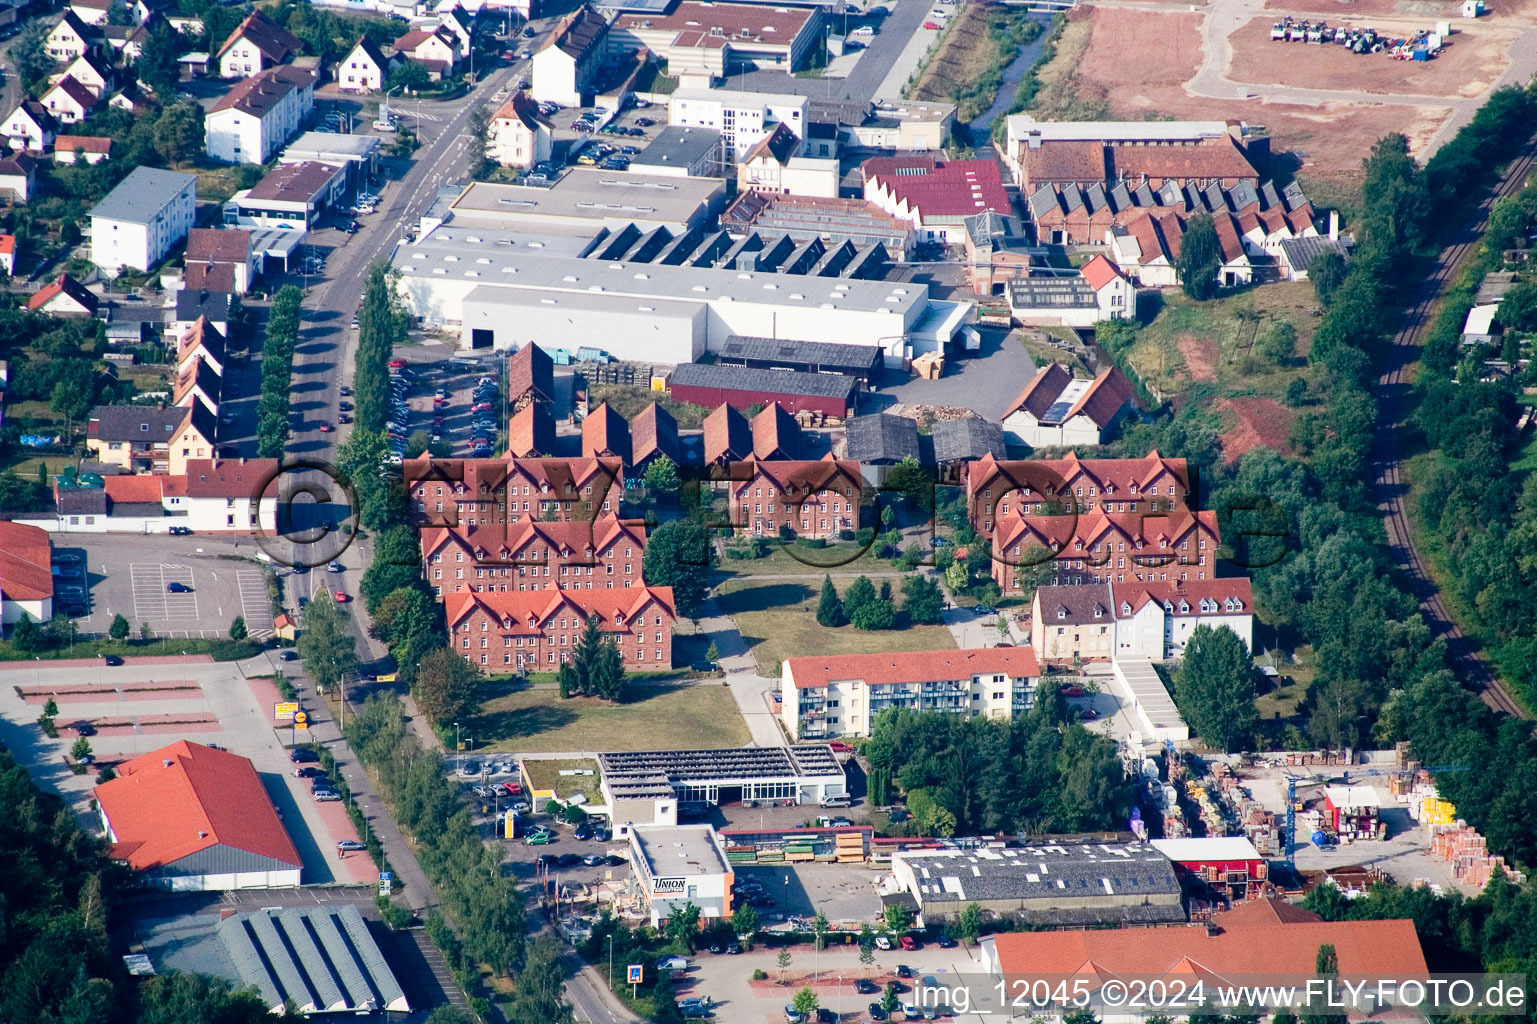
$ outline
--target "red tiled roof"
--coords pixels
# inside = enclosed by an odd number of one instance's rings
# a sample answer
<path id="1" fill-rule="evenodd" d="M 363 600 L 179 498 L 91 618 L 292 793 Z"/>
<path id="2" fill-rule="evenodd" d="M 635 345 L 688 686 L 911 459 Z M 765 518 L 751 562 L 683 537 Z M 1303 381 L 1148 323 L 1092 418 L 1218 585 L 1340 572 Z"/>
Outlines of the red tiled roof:
<path id="1" fill-rule="evenodd" d="M 78 150 L 87 154 L 99 154 L 109 156 L 111 151 L 113 139 L 105 137 L 60 134 L 56 136 L 54 152 L 72 153 Z"/>
<path id="2" fill-rule="evenodd" d="M 204 316 L 200 316 L 179 339 L 177 357 L 178 363 L 183 362 L 189 355 L 193 355 L 200 349 L 211 355 L 222 364 L 225 353 L 225 339 L 219 330 Z"/>
<path id="3" fill-rule="evenodd" d="M 769 155 L 781 165 L 787 164 L 793 155 L 801 139 L 782 121 L 769 133 L 752 146 L 741 161 L 746 163 Z"/>
<path id="4" fill-rule="evenodd" d="M 630 462 L 631 448 L 628 424 L 623 417 L 604 402 L 585 416 L 582 425 L 582 453 L 584 457 L 617 457 L 627 464 Z"/>
<path id="5" fill-rule="evenodd" d="M 752 452 L 754 458 L 766 460 L 786 460 L 798 458 L 801 453 L 802 437 L 799 424 L 778 402 L 771 402 L 751 420 Z"/>
<path id="6" fill-rule="evenodd" d="M 51 543 L 47 532 L 37 527 L 6 521 L 0 521 L 0 595 L 10 601 L 38 601 L 51 597 L 53 593 L 53 580 L 51 570 Z"/>
<path id="7" fill-rule="evenodd" d="M 609 31 L 608 20 L 602 15 L 584 5 L 560 21 L 541 46 L 541 50 L 552 47 L 558 48 L 567 55 L 580 61 L 587 52 L 595 46 L 602 45 Z"/>
<path id="8" fill-rule="evenodd" d="M 269 458 L 242 459 L 188 460 L 186 464 L 185 493 L 190 498 L 250 498 L 260 487 L 265 495 L 276 493 L 278 469 L 278 460 Z"/>
<path id="9" fill-rule="evenodd" d="M 521 347 L 508 361 L 507 370 L 509 400 L 516 401 L 531 391 L 537 400 L 550 401 L 553 397 L 553 358 L 532 342 Z"/>
<path id="10" fill-rule="evenodd" d="M 763 480 L 768 481 L 787 494 L 806 491 L 817 493 L 830 487 L 846 485 L 852 488 L 856 502 L 861 486 L 860 466 L 857 462 L 835 459 L 830 453 L 820 460 L 751 460 L 752 475 L 733 479 L 731 486 L 734 492 L 744 490 Z"/>
<path id="11" fill-rule="evenodd" d="M 247 758 L 184 740 L 125 762 L 117 768 L 118 777 L 93 790 L 118 846 L 131 868 L 143 871 L 171 865 L 197 852 L 221 845 L 301 868 L 302 862 L 251 762 Z"/>
<path id="12" fill-rule="evenodd" d="M 823 687 L 838 681 L 861 680 L 867 685 L 897 683 L 957 681 L 981 674 L 1007 674 L 1015 678 L 1040 676 L 1039 664 L 1031 646 L 1024 647 L 904 652 L 897 654 L 860 654 L 786 658 L 785 666 L 791 671 L 797 689 Z"/>
<path id="13" fill-rule="evenodd" d="M 236 287 L 234 264 L 190 261 L 185 266 L 184 283 L 186 288 L 194 290 L 233 293 Z"/>
<path id="14" fill-rule="evenodd" d="M 672 587 L 641 587 L 627 589 L 578 591 L 559 588 L 521 592 L 464 592 L 445 594 L 444 599 L 447 624 L 451 629 L 479 607 L 494 618 L 512 622 L 511 629 L 516 632 L 541 632 L 550 618 L 564 611 L 585 619 L 597 614 L 602 627 L 613 628 L 616 615 L 623 615 L 627 626 L 635 615 L 654 603 L 671 616 L 676 615 Z"/>
<path id="15" fill-rule="evenodd" d="M 1081 414 L 1085 415 L 1099 427 L 1104 428 L 1126 404 L 1132 401 L 1135 392 L 1131 382 L 1113 364 L 1098 375 L 1085 392 L 1064 417 L 1064 421 Z"/>
<path id="16" fill-rule="evenodd" d="M 1297 905 L 1276 898 L 1257 898 L 1240 903 L 1229 910 L 1216 912 L 1212 917 L 1218 926 L 1230 931 L 1245 927 L 1295 923 L 1316 923 L 1324 921 L 1322 917 Z"/>
<path id="17" fill-rule="evenodd" d="M 1248 179 L 1257 182 L 1260 176 L 1240 148 L 1228 136 L 1200 144 L 1176 146 L 1158 145 L 1121 145 L 1107 148 L 1106 156 L 1110 180 L 1140 181 L 1145 178 L 1207 181 L 1213 179 Z"/>
<path id="18" fill-rule="evenodd" d="M 45 98 L 51 91 L 57 90 L 69 97 L 83 111 L 88 111 L 96 105 L 98 101 L 97 96 L 70 75 L 66 75 L 44 94 Z"/>
<path id="19" fill-rule="evenodd" d="M 115 503 L 161 503 L 167 476 L 149 475 L 133 475 L 123 474 L 103 477 L 103 484 L 106 495 Z"/>
<path id="20" fill-rule="evenodd" d="M 550 553 L 556 561 L 584 562 L 589 551 L 600 552 L 616 540 L 627 537 L 638 547 L 644 548 L 646 532 L 643 522 L 621 520 L 615 515 L 607 514 L 590 521 L 540 521 L 525 517 L 512 524 L 461 525 L 454 527 L 426 527 L 421 530 L 421 544 L 424 557 L 430 557 L 446 547 L 453 546 L 465 550 L 476 562 L 538 561 Z"/>
<path id="21" fill-rule="evenodd" d="M 9 255 L 14 253 L 16 240 L 14 235 L 10 234 L 0 234 L 0 255 Z"/>
<path id="22" fill-rule="evenodd" d="M 989 210 L 1010 215 L 1012 207 L 996 162 L 988 160 L 943 161 L 928 157 L 877 157 L 866 161 L 862 169 L 865 182 L 873 181 L 897 202 L 917 211 L 923 218 L 946 217 L 965 217 Z"/>
<path id="23" fill-rule="evenodd" d="M 1107 181 L 1105 145 L 1101 142 L 1088 140 L 1044 140 L 1037 146 L 1021 145 L 1019 151 L 1023 179 L 1029 182 L 1032 189 L 1039 185 L 1066 182 L 1085 184 Z"/>
<path id="24" fill-rule="evenodd" d="M 815 11 L 807 8 L 781 7 L 755 3 L 708 3 L 697 0 L 683 0 L 668 15 L 638 14 L 622 14 L 614 22 L 615 29 L 644 30 L 648 27 L 653 30 L 674 29 L 681 33 L 691 30 L 703 34 L 706 40 L 718 40 L 722 45 L 740 37 L 755 43 L 767 42 L 790 46 L 815 15 Z M 710 33 L 711 28 L 721 28 L 722 34 Z"/>
<path id="25" fill-rule="evenodd" d="M 98 305 L 98 298 L 68 274 L 61 274 L 54 281 L 40 289 L 29 298 L 26 309 L 34 311 L 39 310 L 61 294 L 66 295 L 86 308 L 93 315 Z"/>
<path id="26" fill-rule="evenodd" d="M 1125 276 L 1116 265 L 1102 254 L 1097 254 L 1081 268 L 1081 274 L 1090 285 L 1097 292 L 1115 280 L 1125 280 Z"/>
<path id="27" fill-rule="evenodd" d="M 537 102 L 520 88 L 496 112 L 492 120 L 517 120 L 531 131 L 536 131 L 541 127 L 553 129 L 555 124 L 540 112 Z"/>
<path id="28" fill-rule="evenodd" d="M 215 56 L 220 58 L 232 46 L 243 37 L 256 46 L 263 56 L 273 63 L 281 63 L 298 54 L 302 47 L 302 41 L 282 27 L 258 9 L 248 16 L 228 37 Z"/>
<path id="29" fill-rule="evenodd" d="M 1096 488 L 1101 498 L 1121 500 L 1146 493 L 1147 486 L 1162 476 L 1169 476 L 1185 490 L 1189 488 L 1189 474 L 1186 460 L 1181 458 L 1163 458 L 1156 449 L 1143 458 L 1081 459 L 1073 452 L 1060 459 L 1044 459 L 1000 462 L 988 455 L 969 464 L 967 470 L 968 495 L 975 496 L 984 488 L 996 484 L 1011 489 L 1050 483 L 1071 488 L 1080 482 Z"/>
<path id="30" fill-rule="evenodd" d="M 635 416 L 630 425 L 633 463 L 637 465 L 654 455 L 665 455 L 677 463 L 679 459 L 678 429 L 675 419 L 670 412 L 653 402 Z"/>
<path id="31" fill-rule="evenodd" d="M 741 412 L 724 403 L 706 416 L 702 424 L 705 459 L 709 464 L 719 460 L 734 461 L 749 457 L 753 452 L 753 436 L 746 419 Z"/>
<path id="32" fill-rule="evenodd" d="M 1429 972 L 1411 920 L 1327 922 L 1308 920 L 1266 925 L 1229 915 L 1227 923 L 1213 935 L 1206 927 L 1170 928 L 1139 927 L 1095 930 L 1000 933 L 993 938 L 1002 974 L 1073 975 L 1086 972 L 1098 975 L 1151 977 L 1191 970 L 1218 975 L 1314 976 L 1318 947 L 1327 944 L 1335 947 L 1341 976 L 1346 979 L 1423 977 Z"/>
<path id="33" fill-rule="evenodd" d="M 392 45 L 397 52 L 414 54 L 416 49 L 426 42 L 434 38 L 438 38 L 453 50 L 457 48 L 454 37 L 440 26 L 429 31 L 420 29 L 410 31 L 395 40 Z"/>
<path id="34" fill-rule="evenodd" d="M 1101 544 L 1124 541 L 1143 553 L 1144 560 L 1163 555 L 1172 560 L 1179 555 L 1179 545 L 1199 525 L 1210 538 L 1219 538 L 1218 520 L 1214 511 L 1200 511 L 1194 514 L 1181 508 L 1171 512 L 1158 514 L 1093 512 L 1080 515 L 1018 515 L 1011 511 L 998 521 L 994 537 L 994 554 L 1005 554 L 1037 544 L 1054 550 L 1057 557 L 1065 559 L 1083 558 Z"/>
<path id="35" fill-rule="evenodd" d="M 282 99 L 294 90 L 313 83 L 314 77 L 310 72 L 288 65 L 280 65 L 260 72 L 239 82 L 211 108 L 210 113 L 233 109 L 260 118 L 275 108 Z"/>
<path id="36" fill-rule="evenodd" d="M 1039 420 L 1069 383 L 1074 379 L 1071 371 L 1063 364 L 1051 363 L 1039 370 L 1002 415 L 1006 417 L 1024 408 Z"/>
<path id="37" fill-rule="evenodd" d="M 251 232 L 245 229 L 231 228 L 222 229 L 194 228 L 189 231 L 186 248 L 186 256 L 189 261 L 195 260 L 228 263 L 245 263 L 250 250 Z"/>
<path id="38" fill-rule="evenodd" d="M 543 403 L 531 402 L 514 414 L 509 423 L 508 434 L 509 458 L 530 458 L 553 457 L 556 453 L 556 426 L 548 406 Z"/>
<path id="39" fill-rule="evenodd" d="M 1172 605 L 1175 615 L 1201 615 L 1200 600 L 1215 600 L 1220 605 L 1230 598 L 1237 598 L 1241 603 L 1241 612 L 1253 613 L 1252 582 L 1246 577 L 1220 578 L 1221 579 L 1117 582 L 1111 584 L 1115 605 L 1115 617 L 1130 617 L 1122 614 L 1122 604 L 1128 604 L 1133 615 L 1150 601 Z M 1189 610 L 1183 612 L 1179 610 L 1182 599 L 1189 605 Z"/>

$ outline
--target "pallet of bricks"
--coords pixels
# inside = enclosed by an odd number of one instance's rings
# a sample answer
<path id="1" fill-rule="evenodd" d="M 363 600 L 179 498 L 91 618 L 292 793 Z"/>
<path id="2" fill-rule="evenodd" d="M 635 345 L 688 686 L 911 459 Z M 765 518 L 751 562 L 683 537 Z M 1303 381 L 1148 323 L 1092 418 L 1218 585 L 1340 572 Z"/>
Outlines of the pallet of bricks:
<path id="1" fill-rule="evenodd" d="M 1290 767 L 1319 766 L 1345 766 L 1353 763 L 1353 752 L 1348 748 L 1341 751 L 1325 751 L 1289 752 L 1284 755 L 1285 764 Z"/>
<path id="2" fill-rule="evenodd" d="M 1486 838 L 1460 819 L 1449 825 L 1430 825 L 1433 854 L 1451 865 L 1454 875 L 1460 883 L 1482 890 L 1496 873 L 1503 874 L 1518 885 L 1524 881 L 1524 875 L 1508 867 L 1503 857 L 1489 855 Z"/>

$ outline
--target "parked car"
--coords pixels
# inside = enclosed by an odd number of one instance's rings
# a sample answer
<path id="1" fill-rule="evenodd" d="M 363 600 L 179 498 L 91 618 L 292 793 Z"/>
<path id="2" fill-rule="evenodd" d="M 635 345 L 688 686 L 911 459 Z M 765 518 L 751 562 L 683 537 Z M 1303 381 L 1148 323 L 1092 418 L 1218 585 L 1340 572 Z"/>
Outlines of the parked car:
<path id="1" fill-rule="evenodd" d="M 877 948 L 887 952 L 892 949 L 892 944 L 889 938 L 883 935 L 878 935 L 875 939 L 875 944 Z"/>
<path id="2" fill-rule="evenodd" d="M 478 761 L 468 761 L 463 764 L 460 769 L 460 775 L 464 777 L 474 777 L 479 776 L 482 772 L 482 767 Z"/>
<path id="3" fill-rule="evenodd" d="M 76 735 L 82 737 L 92 736 L 96 734 L 96 729 L 89 722 L 83 721 L 77 721 L 70 726 L 71 731 Z"/>
<path id="4" fill-rule="evenodd" d="M 180 536 L 191 535 L 193 531 L 189 527 L 183 526 L 171 526 L 168 531 L 171 535 Z"/>
<path id="5" fill-rule="evenodd" d="M 113 667 L 121 666 L 125 663 L 121 656 L 110 654 L 104 655 L 104 662 L 106 666 Z"/>
<path id="6" fill-rule="evenodd" d="M 580 841 L 586 841 L 591 839 L 593 834 L 593 830 L 585 824 L 577 827 L 573 833 L 575 838 Z"/>
<path id="7" fill-rule="evenodd" d="M 359 841 L 352 839 L 345 839 L 337 842 L 336 846 L 339 851 L 361 851 L 367 849 L 366 845 Z"/>
<path id="8" fill-rule="evenodd" d="M 1058 688 L 1063 696 L 1075 698 L 1085 696 L 1086 692 L 1083 687 L 1075 684 L 1064 684 Z"/>
<path id="9" fill-rule="evenodd" d="M 956 940 L 948 935 L 941 933 L 936 940 L 939 947 L 947 949 L 954 948 L 957 944 Z"/>
<path id="10" fill-rule="evenodd" d="M 900 945 L 903 950 L 911 952 L 921 948 L 921 944 L 911 935 L 902 935 L 899 940 Z"/>
<path id="11" fill-rule="evenodd" d="M 166 592 L 179 594 L 193 592 L 193 588 L 185 584 L 178 581 L 173 581 L 166 584 Z"/>
<path id="12" fill-rule="evenodd" d="M 303 779 L 319 777 L 323 777 L 325 774 L 324 770 L 316 765 L 302 765 L 294 770 L 295 777 Z"/>
<path id="13" fill-rule="evenodd" d="M 898 978 L 905 979 L 911 979 L 915 977 L 915 971 L 909 966 L 900 964 L 895 967 L 895 973 Z"/>
<path id="14" fill-rule="evenodd" d="M 524 839 L 526 845 L 530 846 L 541 845 L 547 845 L 552 841 L 553 837 L 547 833 L 534 833 L 530 832 Z"/>
<path id="15" fill-rule="evenodd" d="M 335 789 L 329 790 L 320 790 L 312 793 L 313 799 L 317 802 L 338 802 L 342 799 L 340 795 Z"/>
<path id="16" fill-rule="evenodd" d="M 601 855 L 597 854 L 590 854 L 582 857 L 582 863 L 587 866 L 597 866 L 602 864 L 605 858 Z"/>
<path id="17" fill-rule="evenodd" d="M 862 994 L 868 994 L 880 991 L 880 987 L 867 978 L 858 978 L 855 983 L 856 992 Z"/>
<path id="18" fill-rule="evenodd" d="M 870 1002 L 868 1009 L 870 1017 L 873 1021 L 884 1021 L 888 1019 L 888 1014 L 879 1002 Z"/>

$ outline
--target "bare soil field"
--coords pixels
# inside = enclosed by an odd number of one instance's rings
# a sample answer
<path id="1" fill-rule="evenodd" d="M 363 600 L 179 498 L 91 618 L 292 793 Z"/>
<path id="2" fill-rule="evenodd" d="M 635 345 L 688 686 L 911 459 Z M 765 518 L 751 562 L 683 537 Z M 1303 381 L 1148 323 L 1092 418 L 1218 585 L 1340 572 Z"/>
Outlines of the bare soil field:
<path id="1" fill-rule="evenodd" d="M 1237 82 L 1383 94 L 1410 94 L 1472 98 L 1486 91 L 1510 63 L 1508 51 L 1518 31 L 1479 25 L 1475 31 L 1456 33 L 1438 58 L 1424 62 L 1393 59 L 1385 53 L 1356 55 L 1341 45 L 1279 42 L 1269 39 L 1270 20 L 1258 17 L 1230 37 L 1234 55 L 1226 76 Z M 1426 19 L 1407 20 L 1353 17 L 1328 21 L 1331 26 L 1370 27 L 1394 37 L 1409 38 L 1416 30 L 1435 27 Z"/>
<path id="2" fill-rule="evenodd" d="M 1224 400 L 1218 407 L 1224 429 L 1221 440 L 1224 461 L 1231 463 L 1253 447 L 1264 446 L 1283 453 L 1287 448 L 1295 413 L 1270 398 L 1255 397 Z"/>
<path id="3" fill-rule="evenodd" d="M 1214 338 L 1200 338 L 1190 334 L 1180 334 L 1176 340 L 1176 346 L 1184 362 L 1191 379 L 1197 382 L 1213 382 L 1217 380 L 1216 366 L 1220 353 L 1220 346 Z"/>
<path id="4" fill-rule="evenodd" d="M 1450 107 L 1431 105 L 1414 107 L 1363 102 L 1345 102 L 1304 105 L 1191 97 L 1182 86 L 1198 72 L 1202 59 L 1201 30 L 1203 15 L 1197 13 L 1078 7 L 1069 18 L 1089 23 L 1090 39 L 1071 81 L 1081 106 L 1103 105 L 1111 117 L 1135 120 L 1150 117 L 1202 120 L 1240 118 L 1269 129 L 1277 154 L 1292 153 L 1298 173 L 1328 177 L 1357 175 L 1361 161 L 1378 138 L 1391 132 L 1403 132 L 1414 146 L 1426 143 L 1450 114 Z"/>

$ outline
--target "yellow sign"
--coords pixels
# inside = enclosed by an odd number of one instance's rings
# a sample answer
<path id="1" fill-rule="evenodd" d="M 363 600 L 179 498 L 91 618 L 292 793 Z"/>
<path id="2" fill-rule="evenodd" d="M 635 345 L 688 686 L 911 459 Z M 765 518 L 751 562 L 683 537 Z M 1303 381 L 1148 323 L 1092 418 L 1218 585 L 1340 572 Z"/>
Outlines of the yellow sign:
<path id="1" fill-rule="evenodd" d="M 390 673 L 389 674 L 377 675 L 375 682 L 397 682 L 397 673 Z"/>
<path id="2" fill-rule="evenodd" d="M 296 702 L 279 702 L 274 704 L 274 709 L 273 718 L 277 721 L 293 721 L 300 705 Z"/>
<path id="3" fill-rule="evenodd" d="M 308 729 L 308 717 L 306 712 L 298 711 L 293 715 L 293 724 L 296 729 Z"/>

